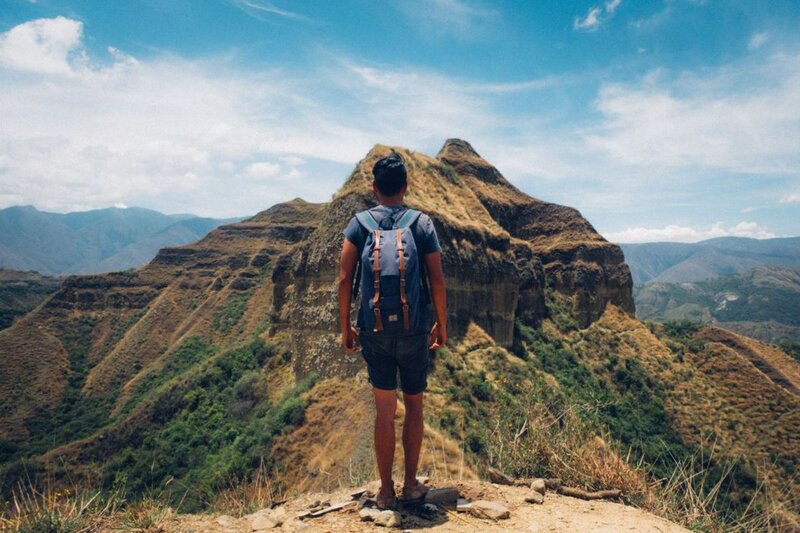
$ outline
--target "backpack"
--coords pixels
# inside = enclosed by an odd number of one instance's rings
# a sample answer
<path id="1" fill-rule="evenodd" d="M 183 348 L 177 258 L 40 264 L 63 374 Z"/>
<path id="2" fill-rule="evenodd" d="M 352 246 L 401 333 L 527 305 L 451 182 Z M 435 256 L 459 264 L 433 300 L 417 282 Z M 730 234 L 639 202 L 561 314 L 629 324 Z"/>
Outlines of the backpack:
<path id="1" fill-rule="evenodd" d="M 359 284 L 361 288 L 361 309 L 365 330 L 387 334 L 412 334 L 426 327 L 429 299 L 424 263 L 419 256 L 412 227 L 419 218 L 421 212 L 407 208 L 397 220 L 390 214 L 378 222 L 369 210 L 362 211 L 356 214 L 356 219 L 368 232 L 360 257 L 356 273 L 358 280 L 354 285 L 353 296 L 357 297 Z"/>

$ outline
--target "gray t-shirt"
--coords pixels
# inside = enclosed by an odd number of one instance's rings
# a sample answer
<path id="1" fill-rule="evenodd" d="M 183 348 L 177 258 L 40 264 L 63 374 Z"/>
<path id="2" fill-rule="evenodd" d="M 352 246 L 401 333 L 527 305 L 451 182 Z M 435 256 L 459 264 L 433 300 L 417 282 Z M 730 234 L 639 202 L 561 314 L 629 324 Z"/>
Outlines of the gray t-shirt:
<path id="1" fill-rule="evenodd" d="M 413 228 L 415 241 L 420 256 L 442 250 L 431 218 L 426 213 L 421 213 Z M 343 232 L 346 238 L 357 247 L 360 257 L 369 231 L 363 227 L 353 215 Z M 380 221 L 384 216 L 391 215 L 397 220 L 407 207 L 403 205 L 395 205 L 389 206 L 379 205 L 369 210 L 375 215 L 375 220 Z"/>

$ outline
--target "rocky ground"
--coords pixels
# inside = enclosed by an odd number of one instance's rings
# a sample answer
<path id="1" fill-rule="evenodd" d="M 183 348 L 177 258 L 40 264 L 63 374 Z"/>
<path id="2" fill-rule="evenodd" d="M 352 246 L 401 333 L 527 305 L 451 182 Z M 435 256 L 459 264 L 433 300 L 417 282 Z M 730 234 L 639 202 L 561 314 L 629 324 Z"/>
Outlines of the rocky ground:
<path id="1" fill-rule="evenodd" d="M 684 528 L 639 509 L 618 502 L 603 500 L 588 501 L 548 491 L 540 499 L 530 486 L 510 486 L 477 481 L 433 484 L 443 501 L 456 492 L 461 499 L 456 507 L 445 501 L 439 503 L 380 514 L 371 507 L 371 499 L 353 497 L 354 491 L 346 489 L 327 494 L 305 494 L 276 507 L 238 518 L 225 515 L 168 515 L 160 525 L 160 531 L 167 533 L 207 532 L 214 533 L 249 533 L 255 531 L 359 532 L 379 530 L 387 528 L 416 531 L 454 532 L 475 531 L 516 531 L 527 532 L 576 531 L 613 532 L 629 531 L 686 532 Z M 303 516 L 313 509 L 324 508 L 343 506 L 316 517 Z"/>

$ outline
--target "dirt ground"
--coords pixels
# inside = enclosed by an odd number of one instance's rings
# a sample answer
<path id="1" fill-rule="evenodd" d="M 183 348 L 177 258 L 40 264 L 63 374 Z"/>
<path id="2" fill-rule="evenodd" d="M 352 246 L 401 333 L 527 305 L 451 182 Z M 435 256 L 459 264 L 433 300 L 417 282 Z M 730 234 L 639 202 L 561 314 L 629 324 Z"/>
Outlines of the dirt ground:
<path id="1" fill-rule="evenodd" d="M 483 533 L 498 531 L 543 532 L 569 532 L 584 531 L 617 533 L 626 531 L 649 532 L 684 532 L 688 530 L 637 508 L 609 501 L 585 501 L 548 492 L 542 505 L 525 503 L 525 498 L 531 491 L 528 487 L 501 486 L 483 482 L 469 482 L 450 485 L 458 487 L 462 495 L 501 502 L 510 509 L 510 519 L 496 521 L 480 519 L 465 513 L 441 509 L 432 519 L 426 519 L 410 511 L 402 511 L 402 525 L 396 530 L 446 532 L 479 531 Z M 339 533 L 387 530 L 370 522 L 361 521 L 357 509 L 334 511 L 317 518 L 296 519 L 296 515 L 307 509 L 316 501 L 328 501 L 332 504 L 350 499 L 350 489 L 329 494 L 307 494 L 284 504 L 290 518 L 274 531 L 334 532 Z M 206 515 L 173 515 L 166 518 L 161 525 L 161 530 L 166 533 L 208 532 L 213 533 L 248 533 L 252 531 L 250 518 Z"/>

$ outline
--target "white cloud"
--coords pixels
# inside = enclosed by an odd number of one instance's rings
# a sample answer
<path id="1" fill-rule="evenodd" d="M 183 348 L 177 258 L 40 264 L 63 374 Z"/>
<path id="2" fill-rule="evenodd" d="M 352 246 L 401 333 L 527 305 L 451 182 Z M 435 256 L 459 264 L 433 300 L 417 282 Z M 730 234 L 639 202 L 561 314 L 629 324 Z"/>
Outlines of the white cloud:
<path id="1" fill-rule="evenodd" d="M 795 203 L 800 204 L 800 193 L 794 193 L 790 194 L 786 194 L 780 199 L 780 203 Z"/>
<path id="2" fill-rule="evenodd" d="M 757 32 L 752 35 L 748 42 L 748 50 L 755 50 L 763 46 L 767 42 L 769 38 L 769 34 L 766 32 Z"/>
<path id="3" fill-rule="evenodd" d="M 591 7 L 584 17 L 575 17 L 573 27 L 575 30 L 590 31 L 596 31 L 601 25 L 612 17 L 623 0 L 607 0 L 603 5 Z"/>
<path id="4" fill-rule="evenodd" d="M 275 177 L 279 175 L 281 170 L 280 165 L 274 163 L 264 162 L 258 162 L 248 165 L 245 170 L 247 177 L 255 179 L 267 179 Z"/>
<path id="5" fill-rule="evenodd" d="M 0 35 L 0 66 L 15 70 L 54 75 L 73 75 L 76 58 L 84 56 L 80 46 L 82 34 L 82 22 L 59 16 L 52 19 L 37 19 L 19 25 Z"/>
<path id="6" fill-rule="evenodd" d="M 589 146 L 603 151 L 618 162 L 627 165 L 675 167 L 705 167 L 737 172 L 766 173 L 790 175 L 800 172 L 800 159 L 796 139 L 800 137 L 800 55 L 774 55 L 765 63 L 736 65 L 703 71 L 698 74 L 688 73 L 672 78 L 662 71 L 653 71 L 635 84 L 608 83 L 601 87 L 595 106 L 604 118 L 602 126 L 585 135 Z"/>
<path id="7" fill-rule="evenodd" d="M 661 228 L 632 227 L 618 232 L 604 232 L 603 236 L 611 242 L 620 243 L 654 242 L 659 241 L 682 242 L 696 242 L 716 237 L 731 236 L 746 237 L 760 239 L 778 237 L 775 233 L 764 227 L 754 222 L 743 221 L 726 228 L 722 222 L 716 222 L 710 227 L 701 229 L 676 225 L 668 225 Z"/>
<path id="8" fill-rule="evenodd" d="M 600 24 L 601 8 L 597 7 L 592 7 L 583 18 L 577 17 L 574 22 L 574 28 L 577 30 L 593 31 L 599 28 Z"/>

